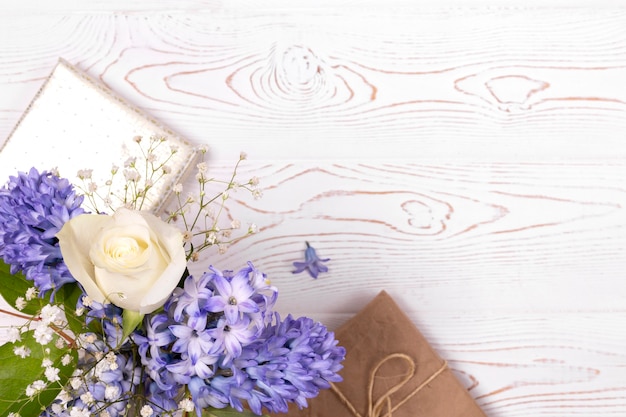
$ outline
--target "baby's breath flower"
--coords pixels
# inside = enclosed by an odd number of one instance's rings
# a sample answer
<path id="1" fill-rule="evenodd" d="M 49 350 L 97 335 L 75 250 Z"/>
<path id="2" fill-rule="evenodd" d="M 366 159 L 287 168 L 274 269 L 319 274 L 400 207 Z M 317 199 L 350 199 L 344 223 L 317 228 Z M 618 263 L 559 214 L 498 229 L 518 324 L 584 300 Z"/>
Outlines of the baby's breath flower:
<path id="1" fill-rule="evenodd" d="M 44 358 L 42 361 L 42 367 L 48 367 L 52 366 L 53 362 L 48 358 Z"/>
<path id="2" fill-rule="evenodd" d="M 240 154 L 240 160 L 244 160 L 247 159 L 247 153 L 242 151 Z"/>
<path id="3" fill-rule="evenodd" d="M 91 417 L 90 409 L 86 408 L 73 406 L 70 410 L 70 417 Z"/>
<path id="4" fill-rule="evenodd" d="M 85 295 L 82 298 L 82 304 L 86 307 L 91 307 L 93 302 L 93 301 L 89 296 Z"/>
<path id="5" fill-rule="evenodd" d="M 67 341 L 61 337 L 58 337 L 55 341 L 55 347 L 58 349 L 64 349 L 66 346 Z"/>
<path id="6" fill-rule="evenodd" d="M 72 361 L 72 356 L 68 354 L 66 354 L 62 357 L 61 362 L 63 366 L 65 366 L 69 365 Z"/>
<path id="7" fill-rule="evenodd" d="M 124 163 L 124 167 L 127 168 L 135 167 L 137 157 L 129 157 Z"/>
<path id="8" fill-rule="evenodd" d="M 62 404 L 66 404 L 67 403 L 73 399 L 69 392 L 64 389 L 62 389 L 58 395 L 57 398 Z"/>
<path id="9" fill-rule="evenodd" d="M 26 291 L 25 295 L 25 299 L 29 301 L 33 299 L 37 296 L 37 290 L 35 287 L 31 287 Z"/>
<path id="10" fill-rule="evenodd" d="M 91 392 L 86 392 L 80 396 L 80 399 L 86 404 L 90 404 L 94 403 L 95 400 Z"/>
<path id="11" fill-rule="evenodd" d="M 17 297 L 15 301 L 15 308 L 19 311 L 23 310 L 26 306 L 26 300 L 23 298 L 25 297 Z"/>
<path id="12" fill-rule="evenodd" d="M 45 374 L 46 377 L 49 382 L 56 382 L 60 380 L 59 373 L 59 368 L 52 367 L 50 366 L 51 367 L 46 367 Z"/>
<path id="13" fill-rule="evenodd" d="M 191 399 L 187 398 L 184 398 L 184 399 L 180 401 L 178 405 L 180 409 L 186 412 L 193 412 L 195 407 L 194 408 L 194 404 Z"/>
<path id="14" fill-rule="evenodd" d="M 41 318 L 41 322 L 45 324 L 58 323 L 61 319 L 63 315 L 62 311 L 59 307 L 55 305 L 47 304 L 41 310 L 39 317 Z"/>
<path id="15" fill-rule="evenodd" d="M 235 219 L 231 221 L 231 228 L 234 229 L 239 229 L 241 226 L 241 222 L 238 220 Z"/>
<path id="16" fill-rule="evenodd" d="M 249 184 L 253 186 L 258 186 L 260 181 L 258 177 L 255 176 L 250 179 Z"/>
<path id="17" fill-rule="evenodd" d="M 83 180 L 87 179 L 91 179 L 92 177 L 93 170 L 91 169 L 82 169 L 78 171 L 77 175 L 79 179 Z"/>
<path id="18" fill-rule="evenodd" d="M 32 397 L 41 391 L 46 387 L 46 383 L 42 380 L 37 380 L 27 386 L 26 390 L 26 394 L 28 397 Z"/>
<path id="19" fill-rule="evenodd" d="M 110 370 L 117 370 L 118 368 L 117 359 L 116 355 L 113 351 L 109 351 L 105 357 L 108 364 Z"/>
<path id="20" fill-rule="evenodd" d="M 15 355 L 20 357 L 23 358 L 30 356 L 31 352 L 29 348 L 25 346 L 18 346 L 14 347 L 13 351 Z"/>
<path id="21" fill-rule="evenodd" d="M 168 165 L 163 165 L 162 168 L 163 173 L 167 175 L 168 174 L 170 174 L 172 170 L 170 166 Z"/>
<path id="22" fill-rule="evenodd" d="M 210 148 L 209 145 L 205 144 L 201 144 L 203 145 L 199 145 L 197 149 L 199 149 L 197 150 L 203 154 L 204 154 L 208 152 Z"/>
<path id="23" fill-rule="evenodd" d="M 9 343 L 14 343 L 18 341 L 21 341 L 21 336 L 20 331 L 17 327 L 11 326 L 13 327 L 10 327 L 6 335 L 6 338 Z"/>
<path id="24" fill-rule="evenodd" d="M 183 185 L 179 183 L 175 184 L 172 189 L 174 193 L 179 194 L 183 191 Z"/>
<path id="25" fill-rule="evenodd" d="M 153 415 L 155 413 L 150 405 L 145 405 L 141 408 L 140 413 L 141 417 L 149 417 Z"/>
<path id="26" fill-rule="evenodd" d="M 35 329 L 34 333 L 34 337 L 36 342 L 44 346 L 51 342 L 53 337 L 53 331 L 47 324 L 43 322 L 39 322 Z"/>
<path id="27" fill-rule="evenodd" d="M 141 176 L 138 171 L 130 169 L 125 169 L 123 172 L 124 177 L 127 182 L 137 182 L 140 180 Z"/>
<path id="28" fill-rule="evenodd" d="M 135 143 L 140 143 L 142 140 L 142 136 L 138 135 L 133 137 L 133 141 L 137 142 Z"/>
<path id="29" fill-rule="evenodd" d="M 119 398 L 120 392 L 120 387 L 116 385 L 107 385 L 105 389 L 105 399 L 109 400 L 113 400 L 117 398 Z"/>

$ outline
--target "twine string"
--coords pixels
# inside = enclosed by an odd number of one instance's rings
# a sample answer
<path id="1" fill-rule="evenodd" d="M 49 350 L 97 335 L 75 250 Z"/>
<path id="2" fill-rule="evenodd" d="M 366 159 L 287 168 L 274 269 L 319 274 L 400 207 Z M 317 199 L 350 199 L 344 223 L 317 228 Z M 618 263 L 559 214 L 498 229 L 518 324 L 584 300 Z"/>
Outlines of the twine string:
<path id="1" fill-rule="evenodd" d="M 393 413 L 408 401 L 442 373 L 447 367 L 447 361 L 443 362 L 442 366 L 424 381 L 394 405 L 391 400 L 391 395 L 398 391 L 410 380 L 414 377 L 416 370 L 416 365 L 414 360 L 408 355 L 401 353 L 395 353 L 387 356 L 380 360 L 374 368 L 370 371 L 368 384 L 367 403 L 367 413 L 365 417 L 392 417 Z M 373 398 L 374 385 L 377 373 L 381 366 L 388 361 L 394 359 L 402 359 L 407 363 L 408 371 L 401 380 L 386 391 L 375 402 Z M 364 417 L 359 413 L 354 406 L 336 386 L 337 385 L 331 383 L 331 389 L 355 417 Z"/>

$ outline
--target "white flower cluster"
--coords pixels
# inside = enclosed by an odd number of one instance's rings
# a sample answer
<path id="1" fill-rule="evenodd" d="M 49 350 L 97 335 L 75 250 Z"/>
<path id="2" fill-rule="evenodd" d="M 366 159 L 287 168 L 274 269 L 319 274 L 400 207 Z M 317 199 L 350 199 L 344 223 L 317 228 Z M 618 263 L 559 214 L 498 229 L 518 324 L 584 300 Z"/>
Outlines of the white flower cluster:
<path id="1" fill-rule="evenodd" d="M 231 219 L 226 223 L 221 223 L 221 217 L 226 211 L 226 205 L 230 198 L 232 193 L 242 189 L 248 192 L 256 199 L 261 198 L 262 193 L 259 187 L 259 178 L 253 177 L 244 183 L 236 181 L 237 173 L 240 163 L 246 159 L 247 155 L 242 151 L 229 180 L 221 180 L 208 176 L 209 167 L 204 158 L 209 147 L 203 146 L 198 149 L 201 156 L 201 161 L 197 163 L 195 177 L 199 190 L 183 196 L 184 188 L 182 184 L 177 184 L 172 188 L 177 198 L 177 207 L 169 215 L 169 221 L 179 222 L 186 231 L 184 237 L 188 258 L 193 261 L 198 261 L 200 252 L 209 247 L 216 246 L 220 254 L 226 253 L 228 246 L 248 235 L 256 233 L 258 227 L 252 223 L 245 232 L 236 234 L 237 230 L 241 229 L 241 221 L 237 219 Z"/>
<path id="2" fill-rule="evenodd" d="M 18 360 L 31 357 L 33 348 L 32 339 L 41 346 L 44 356 L 41 363 L 43 379 L 34 380 L 26 387 L 24 393 L 27 397 L 32 398 L 36 396 L 52 384 L 59 384 L 61 380 L 60 370 L 50 358 L 51 349 L 47 346 L 54 341 L 54 346 L 58 349 L 62 349 L 68 346 L 69 335 L 65 333 L 68 326 L 63 310 L 58 305 L 52 304 L 46 304 L 40 309 L 38 314 L 34 316 L 23 325 L 10 327 L 7 333 L 7 342 L 13 344 L 13 352 Z M 18 309 L 25 307 L 27 302 L 33 300 L 37 295 L 37 291 L 31 287 L 26 292 L 23 297 L 17 297 L 15 304 Z M 67 367 L 73 359 L 71 355 L 67 354 L 61 358 L 61 364 Z M 32 330 L 32 337 L 30 345 L 23 343 L 23 335 Z M 20 417 L 19 413 L 12 412 L 7 416 Z"/>
<path id="3" fill-rule="evenodd" d="M 146 141 L 140 136 L 136 136 L 132 139 L 138 146 L 142 157 L 130 156 L 125 160 L 121 172 L 119 166 L 112 165 L 109 178 L 102 184 L 97 184 L 93 179 L 93 169 L 82 169 L 77 172 L 77 176 L 83 185 L 78 187 L 84 194 L 90 209 L 97 213 L 111 212 L 120 207 L 141 210 L 148 198 L 148 191 L 165 176 L 171 173 L 172 169 L 169 163 L 178 150 L 176 145 L 168 144 L 167 138 L 159 136 L 152 136 Z M 119 179 L 123 182 L 121 194 L 115 185 L 120 171 L 123 178 Z"/>
<path id="4" fill-rule="evenodd" d="M 47 345 L 57 336 L 55 344 L 60 348 L 65 345 L 65 340 L 57 335 L 63 335 L 63 331 L 67 325 L 63 310 L 56 305 L 47 304 L 43 306 L 38 316 L 26 323 L 25 325 L 18 327 L 14 326 L 8 329 L 7 336 L 8 342 L 15 344 L 17 342 L 21 341 L 21 334 L 30 329 L 34 330 L 34 337 L 37 343 L 43 346 Z M 30 349 L 25 346 L 21 345 L 15 346 L 13 350 L 16 355 L 22 358 L 30 356 Z M 16 306 L 22 306 L 23 297 L 18 297 L 16 301 Z M 26 295 L 27 300 L 31 298 L 32 293 Z"/>

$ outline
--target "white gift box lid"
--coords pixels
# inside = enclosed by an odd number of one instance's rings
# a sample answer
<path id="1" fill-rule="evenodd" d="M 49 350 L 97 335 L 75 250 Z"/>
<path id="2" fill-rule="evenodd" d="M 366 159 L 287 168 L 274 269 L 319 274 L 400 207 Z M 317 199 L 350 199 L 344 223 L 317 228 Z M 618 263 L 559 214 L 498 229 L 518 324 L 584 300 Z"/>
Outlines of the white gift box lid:
<path id="1" fill-rule="evenodd" d="M 166 137 L 169 144 L 176 145 L 177 151 L 168 164 L 172 172 L 148 191 L 147 203 L 143 208 L 159 215 L 165 207 L 173 186 L 182 180 L 189 167 L 193 164 L 196 155 L 195 148 L 187 141 L 113 92 L 109 88 L 80 71 L 61 59 L 37 94 L 0 150 L 0 184 L 4 185 L 10 177 L 20 172 L 28 172 L 32 166 L 40 171 L 57 169 L 60 175 L 78 185 L 77 172 L 82 169 L 92 169 L 94 181 L 98 185 L 103 184 L 109 179 L 112 165 L 116 165 L 123 169 L 123 163 L 139 149 L 132 139 L 138 135 L 148 140 L 151 136 Z M 169 152 L 169 147 L 162 147 L 164 152 Z"/>

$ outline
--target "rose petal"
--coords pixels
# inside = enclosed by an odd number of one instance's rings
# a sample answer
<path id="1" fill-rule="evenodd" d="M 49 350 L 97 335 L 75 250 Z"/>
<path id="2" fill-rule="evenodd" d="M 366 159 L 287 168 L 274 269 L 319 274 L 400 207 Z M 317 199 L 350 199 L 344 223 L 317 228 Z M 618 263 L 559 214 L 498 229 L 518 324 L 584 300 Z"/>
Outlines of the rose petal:
<path id="1" fill-rule="evenodd" d="M 105 301 L 105 296 L 99 288 L 93 278 L 94 274 L 94 267 L 92 262 L 90 261 L 88 253 L 98 231 L 106 225 L 109 221 L 109 217 L 105 216 L 90 214 L 82 214 L 65 223 L 61 230 L 56 234 L 64 261 L 73 277 L 81 284 L 89 297 L 96 301 L 101 303 Z"/>

